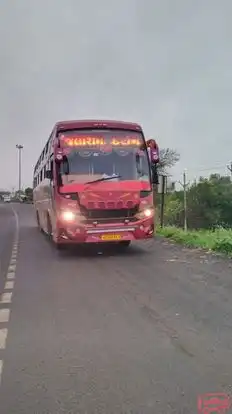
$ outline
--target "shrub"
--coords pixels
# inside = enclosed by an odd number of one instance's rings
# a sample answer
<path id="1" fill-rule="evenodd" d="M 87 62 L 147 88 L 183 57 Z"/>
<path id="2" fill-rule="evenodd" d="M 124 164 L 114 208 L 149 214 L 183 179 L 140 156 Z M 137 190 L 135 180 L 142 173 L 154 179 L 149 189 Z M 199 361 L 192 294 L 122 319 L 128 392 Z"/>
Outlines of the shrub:
<path id="1" fill-rule="evenodd" d="M 208 231 L 203 230 L 195 231 L 185 231 L 179 228 L 173 227 L 167 227 L 163 228 L 158 228 L 157 233 L 178 243 L 183 244 L 189 247 L 197 247 L 215 251 L 226 254 L 232 256 L 232 230 L 227 230 L 223 228 L 219 228 L 212 231 L 208 230 Z"/>

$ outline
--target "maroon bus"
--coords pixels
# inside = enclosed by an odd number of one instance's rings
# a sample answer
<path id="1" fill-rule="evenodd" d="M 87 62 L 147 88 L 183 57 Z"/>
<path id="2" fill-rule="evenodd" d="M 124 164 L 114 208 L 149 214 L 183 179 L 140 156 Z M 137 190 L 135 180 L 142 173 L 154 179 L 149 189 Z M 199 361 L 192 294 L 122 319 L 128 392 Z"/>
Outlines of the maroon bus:
<path id="1" fill-rule="evenodd" d="M 48 140 L 41 153 L 34 169 L 33 198 L 38 227 L 49 236 L 58 249 L 68 244 L 109 242 L 127 246 L 133 241 L 152 238 L 154 234 L 154 212 L 150 166 L 146 144 L 142 128 L 136 123 L 117 121 L 76 120 L 78 121 L 65 121 L 56 123 Z"/>

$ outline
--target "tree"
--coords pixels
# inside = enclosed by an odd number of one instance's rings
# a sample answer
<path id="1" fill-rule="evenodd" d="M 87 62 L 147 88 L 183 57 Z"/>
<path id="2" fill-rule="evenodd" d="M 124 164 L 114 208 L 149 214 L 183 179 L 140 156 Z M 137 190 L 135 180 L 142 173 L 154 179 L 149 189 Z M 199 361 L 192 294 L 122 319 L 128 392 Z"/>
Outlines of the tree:
<path id="1" fill-rule="evenodd" d="M 162 176 L 168 176 L 168 169 L 175 165 L 180 159 L 180 154 L 174 149 L 167 148 L 165 149 L 160 149 L 160 157 L 159 163 L 157 166 L 157 172 L 160 177 L 159 181 L 161 184 L 160 190 L 163 192 L 164 181 Z M 168 220 L 169 224 L 173 224 L 177 218 L 177 215 L 180 214 L 181 207 L 181 203 L 174 200 L 169 200 L 169 211 L 168 215 L 169 219 Z M 157 217 L 159 217 L 162 224 L 165 218 L 165 206 L 167 209 L 167 204 L 164 199 L 163 195 L 159 194 L 156 196 L 157 208 L 158 206 L 157 213 Z M 172 183 L 173 190 L 175 187 L 175 183 Z M 167 213 L 166 216 L 167 218 Z"/>
<path id="2" fill-rule="evenodd" d="M 188 218 L 188 223 L 190 228 L 209 228 L 211 227 L 220 220 L 220 209 L 218 208 L 217 195 L 217 189 L 216 185 L 209 180 L 205 179 L 203 181 L 201 180 L 197 185 L 193 185 L 188 192 L 187 196 L 188 202 L 188 212 L 187 210 Z"/>
<path id="3" fill-rule="evenodd" d="M 22 190 L 19 191 L 18 189 L 15 193 L 15 197 L 18 198 L 24 197 L 25 196 L 25 192 Z"/>
<path id="4" fill-rule="evenodd" d="M 25 194 L 28 198 L 29 197 L 33 194 L 33 189 L 30 187 L 29 187 L 25 189 Z"/>
<path id="5" fill-rule="evenodd" d="M 25 194 L 28 200 L 32 200 L 33 198 L 33 189 L 31 187 L 27 187 L 25 190 Z"/>
<path id="6" fill-rule="evenodd" d="M 164 212 L 166 219 L 166 224 L 169 225 L 173 225 L 180 220 L 180 217 L 183 213 L 183 204 L 181 199 L 177 198 L 175 194 L 170 194 L 166 196 L 165 208 L 165 212 Z"/>
<path id="7" fill-rule="evenodd" d="M 167 169 L 172 167 L 178 162 L 180 158 L 180 154 L 175 150 L 173 149 L 168 148 L 164 149 L 161 149 L 160 152 L 160 162 L 158 167 L 159 171 L 160 174 L 164 174 L 167 173 Z"/>
<path id="8" fill-rule="evenodd" d="M 187 205 L 188 227 L 194 229 L 202 228 L 207 229 L 213 228 L 216 226 L 232 227 L 232 184 L 229 177 L 224 177 L 217 174 L 213 174 L 208 178 L 200 177 L 199 181 L 193 183 L 187 192 Z M 176 191 L 170 197 L 168 196 L 166 200 L 165 213 L 165 223 L 172 224 L 183 227 L 183 191 Z"/>

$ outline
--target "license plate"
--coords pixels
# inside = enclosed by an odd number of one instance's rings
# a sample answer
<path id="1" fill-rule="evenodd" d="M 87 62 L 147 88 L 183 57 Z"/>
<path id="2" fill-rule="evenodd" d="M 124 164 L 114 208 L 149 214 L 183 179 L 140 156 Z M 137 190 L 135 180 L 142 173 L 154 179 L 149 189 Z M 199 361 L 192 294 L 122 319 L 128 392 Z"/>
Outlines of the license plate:
<path id="1" fill-rule="evenodd" d="M 121 235 L 117 234 L 103 234 L 105 235 L 101 235 L 101 239 L 106 241 L 110 241 L 119 240 L 121 239 Z"/>

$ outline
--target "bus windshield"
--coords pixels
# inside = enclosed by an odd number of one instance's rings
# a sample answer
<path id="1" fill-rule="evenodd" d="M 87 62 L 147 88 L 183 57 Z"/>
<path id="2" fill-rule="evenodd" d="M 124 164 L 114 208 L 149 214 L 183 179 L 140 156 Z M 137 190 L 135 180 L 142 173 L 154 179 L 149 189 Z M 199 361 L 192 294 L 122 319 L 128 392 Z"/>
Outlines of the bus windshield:
<path id="1" fill-rule="evenodd" d="M 148 156 L 147 151 L 140 148 L 144 148 L 144 140 L 141 133 L 122 130 L 98 130 L 70 131 L 60 134 L 59 137 L 60 146 L 63 151 L 64 157 L 59 170 L 63 185 L 71 183 L 80 183 L 94 181 L 112 177 L 112 181 L 125 181 L 129 180 L 144 181 L 150 183 L 150 174 Z"/>

